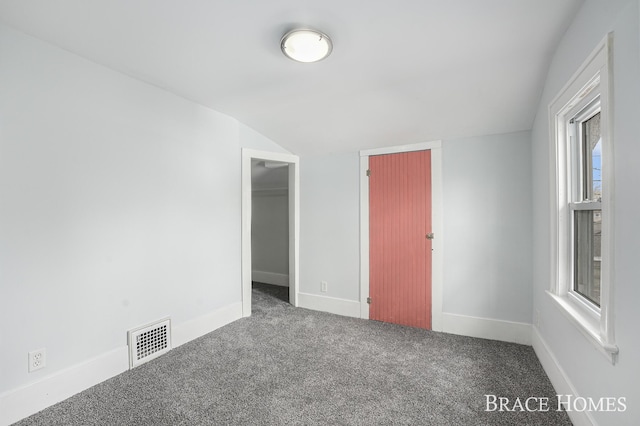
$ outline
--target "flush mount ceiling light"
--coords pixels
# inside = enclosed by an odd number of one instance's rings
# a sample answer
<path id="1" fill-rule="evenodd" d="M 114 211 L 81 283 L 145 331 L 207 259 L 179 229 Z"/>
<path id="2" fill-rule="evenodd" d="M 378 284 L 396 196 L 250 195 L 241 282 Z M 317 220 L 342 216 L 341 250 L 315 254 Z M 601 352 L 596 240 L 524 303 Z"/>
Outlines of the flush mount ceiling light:
<path id="1" fill-rule="evenodd" d="M 328 56 L 332 50 L 332 43 L 330 39 L 327 35 L 315 30 L 305 29 L 296 29 L 286 33 L 281 40 L 281 49 L 284 54 L 291 59 L 300 62 L 308 63 L 320 61 Z"/>

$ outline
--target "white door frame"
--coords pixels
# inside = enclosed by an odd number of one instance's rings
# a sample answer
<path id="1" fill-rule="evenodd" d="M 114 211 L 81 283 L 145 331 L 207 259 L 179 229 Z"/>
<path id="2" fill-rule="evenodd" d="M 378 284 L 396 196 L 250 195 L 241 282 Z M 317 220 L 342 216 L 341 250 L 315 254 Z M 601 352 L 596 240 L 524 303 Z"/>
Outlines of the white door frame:
<path id="1" fill-rule="evenodd" d="M 251 315 L 252 264 L 251 245 L 252 197 L 251 161 L 254 159 L 289 163 L 288 189 L 289 198 L 289 301 L 294 306 L 298 306 L 299 280 L 299 201 L 300 197 L 299 184 L 299 157 L 291 154 L 262 151 L 244 148 L 242 152 L 242 288 L 242 314 L 244 318 Z"/>
<path id="2" fill-rule="evenodd" d="M 432 300 L 432 331 L 442 331 L 443 327 L 442 320 L 442 306 L 443 252 L 443 235 L 442 152 L 440 140 L 430 142 L 392 147 L 366 150 L 360 151 L 360 222 L 361 226 L 360 233 L 360 252 L 361 256 L 360 267 L 360 292 L 361 318 L 369 319 L 369 305 L 367 301 L 369 294 L 369 180 L 365 173 L 369 167 L 369 156 L 426 150 L 431 150 L 432 217 L 432 227 L 435 238 L 432 243 L 432 278 L 431 282 Z"/>

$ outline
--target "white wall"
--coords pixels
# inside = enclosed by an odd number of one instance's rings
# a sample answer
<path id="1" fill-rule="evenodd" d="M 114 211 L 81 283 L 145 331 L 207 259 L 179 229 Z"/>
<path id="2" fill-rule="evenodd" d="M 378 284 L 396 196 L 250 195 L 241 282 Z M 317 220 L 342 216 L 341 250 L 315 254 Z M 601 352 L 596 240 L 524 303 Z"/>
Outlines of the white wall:
<path id="1" fill-rule="evenodd" d="M 639 276 L 640 228 L 638 224 L 640 171 L 638 165 L 640 146 L 638 142 L 640 109 L 640 59 L 639 2 L 635 0 L 620 0 L 606 1 L 587 0 L 561 42 L 551 65 L 532 132 L 534 228 L 534 310 L 540 313 L 540 322 L 537 331 L 564 374 L 563 380 L 572 384 L 577 394 L 583 397 L 627 397 L 628 409 L 625 413 L 591 413 L 592 419 L 599 425 L 637 424 L 640 417 L 640 389 L 637 382 L 640 377 L 640 340 L 637 327 L 640 322 L 640 311 L 637 305 L 640 300 Z M 620 351 L 619 362 L 612 366 L 561 313 L 544 292 L 550 288 L 549 231 L 550 202 L 549 187 L 549 155 L 548 104 L 609 31 L 614 31 L 614 87 L 615 217 L 614 267 L 615 283 L 615 336 Z M 539 344 L 536 350 L 545 351 Z"/>
<path id="2" fill-rule="evenodd" d="M 468 321 L 457 316 L 474 317 L 530 324 L 531 320 L 531 215 L 530 132 L 443 141 L 444 245 L 444 288 L 443 312 L 452 314 L 445 325 L 448 331 L 466 333 Z M 359 153 L 347 153 L 301 158 L 301 292 L 359 302 Z M 321 280 L 328 281 L 328 293 L 320 293 Z M 516 334 L 529 330 L 518 323 Z M 529 341 L 527 336 L 515 336 L 516 341 Z"/>
<path id="3" fill-rule="evenodd" d="M 284 189 L 272 189 L 270 190 L 254 190 L 252 196 L 252 258 L 253 280 L 269 284 L 288 286 L 289 264 L 289 243 L 288 192 Z"/>
<path id="4" fill-rule="evenodd" d="M 283 153 L 291 153 L 289 151 L 251 128 L 242 123 L 238 122 L 238 137 L 239 143 L 242 148 L 249 148 L 263 151 Z"/>
<path id="5" fill-rule="evenodd" d="M 78 366 L 90 370 L 94 360 L 116 354 L 109 375 L 126 365 L 126 330 L 169 315 L 180 344 L 216 323 L 215 312 L 224 312 L 228 321 L 241 316 L 241 169 L 241 145 L 283 151 L 280 147 L 232 119 L 2 26 L 0 28 L 0 207 L 0 425 L 17 413 L 16 404 L 28 404 L 30 385 L 54 380 L 65 385 L 46 393 L 38 403 L 50 403 L 75 387 L 66 387 L 64 376 Z M 27 351 L 45 347 L 47 352 L 47 368 L 27 374 Z"/>
<path id="6" fill-rule="evenodd" d="M 443 177 L 444 261 L 443 312 L 462 315 L 527 323 L 531 323 L 531 212 L 530 131 L 498 135 L 443 141 Z"/>
<path id="7" fill-rule="evenodd" d="M 301 158 L 300 171 L 300 292 L 356 301 L 359 301 L 359 153 L 347 153 Z M 321 281 L 327 281 L 327 293 L 321 293 Z"/>

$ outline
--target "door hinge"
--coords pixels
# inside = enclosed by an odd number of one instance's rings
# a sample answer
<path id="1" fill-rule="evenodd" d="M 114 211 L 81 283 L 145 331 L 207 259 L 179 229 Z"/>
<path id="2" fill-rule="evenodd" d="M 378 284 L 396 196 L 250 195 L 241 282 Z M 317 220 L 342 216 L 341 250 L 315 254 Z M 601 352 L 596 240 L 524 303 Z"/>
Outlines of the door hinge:
<path id="1" fill-rule="evenodd" d="M 369 177 L 370 177 L 371 173 L 370 169 L 367 169 L 366 172 L 366 176 Z"/>
<path id="2" fill-rule="evenodd" d="M 433 240 L 434 238 L 434 234 L 432 233 L 428 233 L 427 235 L 426 233 L 426 238 L 430 240 Z"/>
<path id="3" fill-rule="evenodd" d="M 366 302 L 367 300 L 367 304 L 371 304 L 372 302 L 372 301 L 371 297 L 367 297 Z"/>

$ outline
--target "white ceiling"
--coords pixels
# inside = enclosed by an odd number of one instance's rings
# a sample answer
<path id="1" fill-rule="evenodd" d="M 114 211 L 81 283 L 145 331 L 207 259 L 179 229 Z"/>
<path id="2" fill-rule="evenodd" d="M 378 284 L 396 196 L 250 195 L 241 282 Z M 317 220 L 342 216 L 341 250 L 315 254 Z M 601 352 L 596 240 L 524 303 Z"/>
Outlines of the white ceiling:
<path id="1" fill-rule="evenodd" d="M 323 1 L 291 0 L 0 0 L 0 22 L 104 65 L 153 84 L 234 117 L 298 155 L 347 151 L 443 139 L 518 131 L 531 128 L 547 68 L 556 45 L 583 0 L 327 0 Z M 314 27 L 328 34 L 335 44 L 331 57 L 316 64 L 300 64 L 287 59 L 279 50 L 280 37 L 288 30 L 300 26 Z"/>

